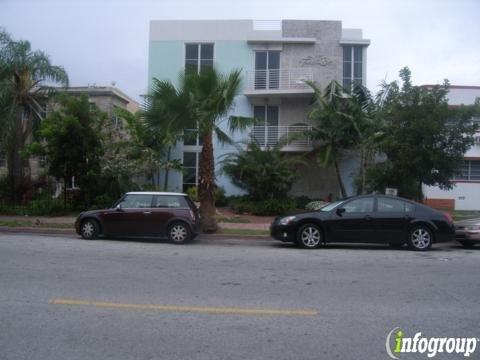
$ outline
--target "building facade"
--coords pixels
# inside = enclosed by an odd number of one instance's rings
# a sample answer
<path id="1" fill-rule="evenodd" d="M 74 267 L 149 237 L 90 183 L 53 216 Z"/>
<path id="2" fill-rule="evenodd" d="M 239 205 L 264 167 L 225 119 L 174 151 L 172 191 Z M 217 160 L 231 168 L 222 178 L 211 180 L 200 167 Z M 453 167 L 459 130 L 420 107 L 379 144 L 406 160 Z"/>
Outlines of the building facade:
<path id="1" fill-rule="evenodd" d="M 120 108 L 128 110 L 131 112 L 137 112 L 140 108 L 138 103 L 114 86 L 81 86 L 77 87 L 62 88 L 57 90 L 73 96 L 77 96 L 86 95 L 90 104 L 95 105 L 102 111 L 106 113 L 113 123 L 119 123 L 119 120 L 115 113 L 115 108 Z M 44 158 L 32 157 L 29 160 L 29 166 L 26 170 L 32 179 L 38 178 L 45 170 L 46 164 Z M 0 153 L 0 176 L 5 176 L 7 172 L 6 154 Z M 49 99 L 43 105 L 44 107 L 42 116 L 46 117 L 50 111 L 54 110 L 56 106 L 54 102 Z"/>
<path id="2" fill-rule="evenodd" d="M 423 191 L 427 202 L 433 206 L 444 207 L 457 210 L 480 210 L 480 129 L 475 135 L 474 144 L 465 154 L 463 163 L 459 172 L 452 180 L 454 187 L 450 190 L 443 190 L 435 186 L 423 186 Z M 448 96 L 448 102 L 450 106 L 471 105 L 475 103 L 476 99 L 480 99 L 480 86 L 463 86 L 451 85 Z M 480 117 L 475 117 L 471 119 L 480 125 Z"/>
<path id="3" fill-rule="evenodd" d="M 305 131 L 312 126 L 307 116 L 312 103 L 313 91 L 304 81 L 312 81 L 322 89 L 334 79 L 348 88 L 353 82 L 366 83 L 367 48 L 371 41 L 363 38 L 360 29 L 343 29 L 341 21 L 293 20 L 271 21 L 237 20 L 159 20 L 150 22 L 149 61 L 149 85 L 153 78 L 170 81 L 177 86 L 179 76 L 186 71 L 200 71 L 204 68 L 213 67 L 224 74 L 236 69 L 241 69 L 243 79 L 240 94 L 236 97 L 232 115 L 260 118 L 264 122 L 246 131 L 231 134 L 235 141 L 245 141 L 252 137 L 263 147 L 273 146 L 286 135 Z M 323 198 L 332 193 L 334 197 L 339 193 L 334 170 L 319 168 L 312 154 L 310 163 L 298 170 L 300 175 L 292 190 L 292 195 L 306 195 L 312 198 Z M 198 139 L 189 139 L 175 147 L 173 156 L 183 161 L 185 172 L 169 172 L 169 190 L 182 191 L 198 183 L 198 164 L 201 145 Z M 289 154 L 310 153 L 314 145 L 306 139 L 291 141 L 281 149 Z M 353 178 L 356 162 L 348 156 L 340 165 L 349 192 L 353 193 Z M 217 169 L 217 184 L 225 189 L 228 195 L 242 193 Z M 235 151 L 235 147 L 217 143 L 213 144 L 217 164 L 225 154 Z M 228 132 L 226 120 L 221 129 Z"/>

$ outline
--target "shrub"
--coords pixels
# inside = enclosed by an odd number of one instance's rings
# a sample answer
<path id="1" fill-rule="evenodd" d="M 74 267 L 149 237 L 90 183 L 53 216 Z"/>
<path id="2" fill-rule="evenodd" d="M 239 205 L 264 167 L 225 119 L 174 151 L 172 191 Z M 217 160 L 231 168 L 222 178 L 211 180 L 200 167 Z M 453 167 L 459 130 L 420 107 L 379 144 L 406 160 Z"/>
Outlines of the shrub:
<path id="1" fill-rule="evenodd" d="M 239 197 L 231 197 L 229 201 L 229 206 L 233 211 L 241 214 L 245 213 L 249 213 L 260 216 L 281 215 L 291 211 L 295 209 L 296 205 L 295 200 L 290 198 L 278 199 L 273 198 L 261 201 L 255 201 L 245 196 Z"/>
<path id="2" fill-rule="evenodd" d="M 298 156 L 287 155 L 281 151 L 281 144 L 273 148 L 263 150 L 257 143 L 251 142 L 247 149 L 228 154 L 221 163 L 223 172 L 231 179 L 233 184 L 248 192 L 249 196 L 257 201 L 273 198 L 282 198 L 291 188 L 298 175 L 297 167 L 305 162 Z"/>
<path id="3" fill-rule="evenodd" d="M 197 202 L 198 200 L 198 192 L 197 187 L 189 187 L 186 192 L 188 194 L 192 201 Z"/>
<path id="4" fill-rule="evenodd" d="M 312 199 L 311 199 L 307 196 L 302 195 L 304 196 L 299 196 L 295 197 L 296 208 L 301 209 L 305 209 L 306 205 L 311 202 L 312 202 Z"/>
<path id="5" fill-rule="evenodd" d="M 215 205 L 218 206 L 226 206 L 228 202 L 225 192 L 225 189 L 222 187 L 217 187 L 216 191 L 215 192 Z"/>
<path id="6" fill-rule="evenodd" d="M 290 198 L 280 199 L 276 199 L 272 198 L 267 200 L 253 203 L 252 214 L 261 216 L 278 215 L 282 215 L 291 211 L 296 208 L 296 201 Z"/>
<path id="7" fill-rule="evenodd" d="M 305 209 L 308 210 L 318 210 L 327 204 L 328 204 L 327 202 L 320 200 L 316 200 L 318 201 L 313 201 L 306 204 Z"/>
<path id="8" fill-rule="evenodd" d="M 244 196 L 233 196 L 229 198 L 228 203 L 229 207 L 233 210 L 232 211 L 236 212 L 240 214 L 247 213 L 251 213 L 252 211 L 253 205 L 253 201 Z"/>

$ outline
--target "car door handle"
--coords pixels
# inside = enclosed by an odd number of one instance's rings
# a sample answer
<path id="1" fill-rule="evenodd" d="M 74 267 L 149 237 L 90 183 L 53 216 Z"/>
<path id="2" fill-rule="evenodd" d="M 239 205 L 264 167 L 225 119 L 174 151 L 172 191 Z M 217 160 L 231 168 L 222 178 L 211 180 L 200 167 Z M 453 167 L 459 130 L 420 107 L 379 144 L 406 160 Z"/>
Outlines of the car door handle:
<path id="1" fill-rule="evenodd" d="M 410 220 L 414 219 L 410 216 L 408 215 L 405 215 L 404 218 L 409 221 Z"/>
<path id="2" fill-rule="evenodd" d="M 143 212 L 145 215 L 149 215 L 153 212 L 149 211 Z"/>
<path id="3" fill-rule="evenodd" d="M 363 218 L 366 220 L 371 220 L 372 219 L 370 215 L 367 215 Z"/>

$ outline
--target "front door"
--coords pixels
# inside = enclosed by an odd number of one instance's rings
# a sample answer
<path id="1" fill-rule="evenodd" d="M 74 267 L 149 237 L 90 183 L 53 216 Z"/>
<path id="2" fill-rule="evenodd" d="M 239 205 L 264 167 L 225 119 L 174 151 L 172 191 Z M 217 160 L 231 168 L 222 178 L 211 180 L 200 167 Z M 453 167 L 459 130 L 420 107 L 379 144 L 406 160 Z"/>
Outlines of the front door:
<path id="1" fill-rule="evenodd" d="M 375 242 L 376 240 L 375 236 L 374 213 L 374 197 L 363 197 L 346 202 L 340 207 L 344 209 L 344 212 L 333 212 L 332 217 L 330 220 L 330 230 L 334 241 L 353 242 Z"/>

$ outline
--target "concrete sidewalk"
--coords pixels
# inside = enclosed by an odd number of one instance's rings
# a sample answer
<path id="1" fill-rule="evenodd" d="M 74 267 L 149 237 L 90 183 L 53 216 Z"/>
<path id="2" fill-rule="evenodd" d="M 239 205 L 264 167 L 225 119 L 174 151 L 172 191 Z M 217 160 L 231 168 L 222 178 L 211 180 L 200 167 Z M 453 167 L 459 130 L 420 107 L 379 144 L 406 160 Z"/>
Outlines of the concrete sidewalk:
<path id="1" fill-rule="evenodd" d="M 51 217 L 43 216 L 14 216 L 0 215 L 0 221 L 28 221 L 38 225 L 43 224 L 45 225 L 50 224 L 71 224 L 73 228 L 76 217 L 68 216 Z M 270 222 L 268 223 L 256 223 L 258 222 L 246 223 L 220 222 L 219 224 L 220 228 L 230 229 L 253 230 L 263 230 L 268 231 L 270 226 Z"/>

